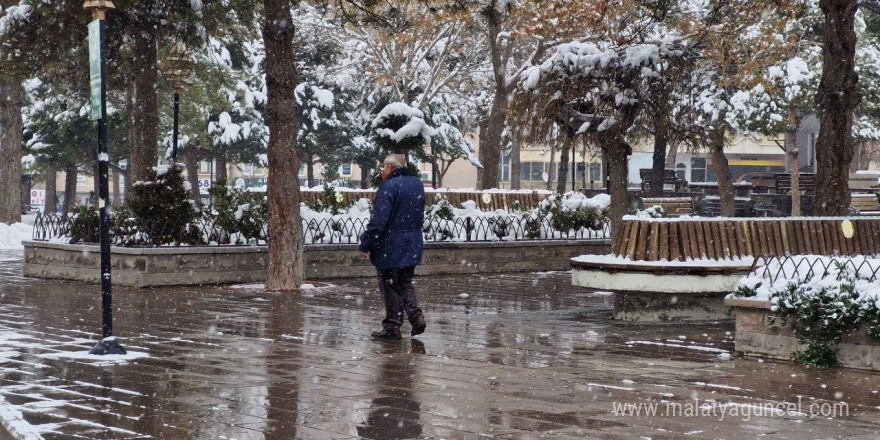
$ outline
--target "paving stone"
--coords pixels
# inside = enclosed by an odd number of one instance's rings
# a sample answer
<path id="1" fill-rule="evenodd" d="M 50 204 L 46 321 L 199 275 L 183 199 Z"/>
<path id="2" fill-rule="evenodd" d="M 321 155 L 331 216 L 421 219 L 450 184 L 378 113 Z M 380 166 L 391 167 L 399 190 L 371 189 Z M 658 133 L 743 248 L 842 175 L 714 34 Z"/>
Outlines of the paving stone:
<path id="1" fill-rule="evenodd" d="M 689 323 L 632 323 L 610 320 L 613 295 L 572 286 L 568 272 L 416 277 L 415 285 L 429 324 L 425 335 L 387 343 L 371 340 L 369 332 L 379 327 L 384 310 L 373 278 L 331 280 L 327 286 L 290 295 L 226 286 L 176 287 L 148 289 L 114 287 L 114 331 L 124 347 L 149 356 L 119 363 L 60 356 L 85 352 L 96 344 L 100 327 L 100 290 L 97 285 L 21 277 L 21 256 L 0 250 L 0 394 L 3 408 L 19 411 L 32 430 L 47 439 L 310 439 L 500 439 L 759 438 L 880 438 L 880 373 L 845 369 L 809 369 L 780 361 L 741 359 L 734 351 L 734 333 L 750 333 L 728 321 Z M 705 406 L 755 412 L 764 405 L 798 404 L 802 411 L 796 415 L 704 416 L 698 413 Z M 831 405 L 845 403 L 849 413 L 830 418 L 810 416 L 810 405 Z M 693 405 L 698 414 L 665 414 L 670 404 Z M 659 413 L 650 417 L 620 410 L 653 404 Z M 876 349 L 858 355 L 878 363 Z"/>

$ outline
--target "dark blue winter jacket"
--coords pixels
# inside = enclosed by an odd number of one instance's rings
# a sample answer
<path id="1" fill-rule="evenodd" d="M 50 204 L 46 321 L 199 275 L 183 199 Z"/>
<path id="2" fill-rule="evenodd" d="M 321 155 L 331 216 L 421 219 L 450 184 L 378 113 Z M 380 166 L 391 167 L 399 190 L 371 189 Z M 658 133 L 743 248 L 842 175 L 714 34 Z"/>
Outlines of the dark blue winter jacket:
<path id="1" fill-rule="evenodd" d="M 359 249 L 363 252 L 370 252 L 370 260 L 379 270 L 417 266 L 421 261 L 423 244 L 422 229 L 424 216 L 425 194 L 422 182 L 405 167 L 393 171 L 377 190 L 371 218 L 362 237 Z"/>

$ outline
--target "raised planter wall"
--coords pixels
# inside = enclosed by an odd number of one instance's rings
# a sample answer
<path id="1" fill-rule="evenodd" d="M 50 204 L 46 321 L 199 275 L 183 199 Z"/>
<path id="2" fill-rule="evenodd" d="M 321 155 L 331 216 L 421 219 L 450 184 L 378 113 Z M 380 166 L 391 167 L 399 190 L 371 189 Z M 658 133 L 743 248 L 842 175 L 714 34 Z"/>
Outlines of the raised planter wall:
<path id="1" fill-rule="evenodd" d="M 143 287 L 155 286 L 244 283 L 265 281 L 268 254 L 266 246 L 217 246 L 211 247 L 111 248 L 112 280 L 114 284 Z M 608 240 L 551 241 L 432 243 L 425 243 L 422 265 L 416 269 L 417 275 L 567 270 L 570 258 L 577 255 L 609 253 L 611 247 Z M 30 241 L 25 241 L 24 276 L 98 282 L 100 251 L 98 245 L 77 245 Z M 305 267 L 307 280 L 376 276 L 375 269 L 359 251 L 356 244 L 342 245 L 310 245 L 305 247 Z"/>
<path id="2" fill-rule="evenodd" d="M 771 325 L 769 319 L 771 314 L 769 301 L 765 301 L 745 298 L 727 298 L 724 303 L 734 308 L 736 317 L 735 332 L 735 350 L 747 356 L 790 360 L 793 353 L 801 348 L 794 333 L 794 316 L 784 324 L 778 320 Z M 837 359 L 841 366 L 846 367 L 880 371 L 880 342 L 871 337 L 862 329 L 851 334 L 845 335 L 842 342 L 838 346 Z"/>

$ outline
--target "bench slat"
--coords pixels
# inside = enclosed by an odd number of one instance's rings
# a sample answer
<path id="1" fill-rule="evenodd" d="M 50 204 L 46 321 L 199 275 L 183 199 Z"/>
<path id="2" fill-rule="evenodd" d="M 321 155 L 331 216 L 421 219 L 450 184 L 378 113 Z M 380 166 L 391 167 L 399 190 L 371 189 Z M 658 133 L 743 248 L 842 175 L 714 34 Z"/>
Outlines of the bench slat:
<path id="1" fill-rule="evenodd" d="M 723 243 L 721 239 L 720 227 L 720 223 L 716 222 L 707 222 L 706 224 L 709 226 L 707 236 L 708 234 L 709 241 L 713 250 L 714 258 L 719 259 L 725 258 L 724 248 Z"/>
<path id="2" fill-rule="evenodd" d="M 621 256 L 625 255 L 626 246 L 629 240 L 629 235 L 630 231 L 633 226 L 633 222 L 625 221 L 622 226 L 622 231 L 618 235 L 614 241 L 612 251 L 613 255 Z"/>
<path id="3" fill-rule="evenodd" d="M 804 242 L 803 232 L 799 225 L 796 221 L 792 221 L 787 224 L 790 231 L 790 235 L 793 241 L 792 245 L 791 254 L 797 255 L 798 254 L 803 254 L 807 252 L 807 248 Z"/>
<path id="4" fill-rule="evenodd" d="M 783 235 L 782 231 L 783 227 L 782 222 L 774 221 L 773 224 L 773 243 L 775 244 L 775 248 L 774 253 L 779 254 L 783 253 L 785 248 L 782 241 Z"/>
<path id="5" fill-rule="evenodd" d="M 640 221 L 636 229 L 636 240 L 635 247 L 633 255 L 633 259 L 638 260 L 645 260 L 645 250 L 647 245 L 647 241 L 648 237 L 644 230 L 648 229 L 647 221 Z"/>
<path id="6" fill-rule="evenodd" d="M 680 243 L 678 244 L 678 248 L 680 251 L 680 260 L 685 261 L 693 254 L 691 250 L 692 241 L 690 235 L 690 229 L 688 223 L 678 223 L 676 226 L 678 229 L 680 239 Z"/>
<path id="7" fill-rule="evenodd" d="M 866 222 L 862 222 L 856 221 L 854 224 L 856 232 L 856 237 L 860 247 L 860 254 L 865 254 L 869 253 L 872 248 L 869 243 L 870 238 L 867 230 L 866 229 Z"/>
<path id="8" fill-rule="evenodd" d="M 718 234 L 719 238 L 720 236 L 721 253 L 719 254 L 720 258 L 729 259 L 731 258 L 731 252 L 730 245 L 728 239 L 727 226 L 728 222 L 720 222 L 717 224 Z"/>
<path id="9" fill-rule="evenodd" d="M 667 222 L 660 223 L 659 253 L 657 256 L 657 259 L 661 259 L 665 258 L 670 261 L 669 242 L 669 223 Z"/>
<path id="10" fill-rule="evenodd" d="M 678 261 L 682 260 L 679 222 L 669 224 L 669 249 L 670 261 Z"/>
<path id="11" fill-rule="evenodd" d="M 878 225 L 878 221 L 874 219 L 864 221 L 870 240 L 872 251 L 880 250 L 880 225 Z"/>
<path id="12" fill-rule="evenodd" d="M 740 242 L 737 238 L 736 223 L 734 222 L 727 222 L 728 227 L 727 228 L 729 238 L 729 242 L 731 247 L 731 255 L 735 257 L 740 257 L 746 254 L 740 246 Z"/>
<path id="13" fill-rule="evenodd" d="M 822 255 L 826 255 L 827 249 L 827 243 L 825 237 L 825 233 L 824 229 L 820 223 L 811 223 L 811 228 L 816 238 L 817 244 L 817 249 Z"/>
<path id="14" fill-rule="evenodd" d="M 693 223 L 689 222 L 684 225 L 687 229 L 689 240 L 687 243 L 683 243 L 687 246 L 685 257 L 688 259 L 697 259 L 701 258 L 700 243 L 700 237 L 697 233 L 697 226 Z"/>
<path id="15" fill-rule="evenodd" d="M 738 240 L 741 251 L 747 255 L 754 255 L 754 251 L 749 238 L 752 234 L 753 221 L 742 221 L 737 226 L 739 235 Z"/>
<path id="16" fill-rule="evenodd" d="M 660 233 L 660 223 L 656 222 L 651 222 L 650 226 L 649 241 L 649 245 L 647 250 L 648 256 L 649 261 L 658 261 L 658 253 Z"/>
<path id="17" fill-rule="evenodd" d="M 756 242 L 754 247 L 757 254 L 762 256 L 767 255 L 768 251 L 766 234 L 765 222 L 756 222 L 756 228 L 757 232 L 755 235 Z"/>
<path id="18" fill-rule="evenodd" d="M 640 222 L 634 222 L 633 226 L 630 230 L 629 238 L 627 243 L 625 256 L 628 258 L 633 259 L 635 254 L 636 244 L 637 239 L 638 235 L 638 229 L 640 225 Z"/>

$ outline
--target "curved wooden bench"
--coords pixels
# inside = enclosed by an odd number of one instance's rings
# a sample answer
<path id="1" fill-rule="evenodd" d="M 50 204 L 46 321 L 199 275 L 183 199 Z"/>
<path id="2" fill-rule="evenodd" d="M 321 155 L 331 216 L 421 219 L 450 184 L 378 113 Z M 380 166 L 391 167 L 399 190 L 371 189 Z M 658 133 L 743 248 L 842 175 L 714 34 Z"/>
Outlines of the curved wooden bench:
<path id="1" fill-rule="evenodd" d="M 870 218 L 845 218 L 818 217 L 814 218 L 714 219 L 710 218 L 690 219 L 624 219 L 621 232 L 612 244 L 612 253 L 623 258 L 648 261 L 683 261 L 701 259 L 717 260 L 742 257 L 795 255 L 799 254 L 840 255 L 874 254 L 880 252 L 880 219 Z M 853 226 L 853 237 L 846 238 L 841 227 L 842 220 L 849 220 Z"/>
<path id="2" fill-rule="evenodd" d="M 880 249 L 880 217 L 830 218 L 777 218 L 749 219 L 727 218 L 645 219 L 625 217 L 620 232 L 612 244 L 612 254 L 603 256 L 585 255 L 571 259 L 573 285 L 614 290 L 614 319 L 633 320 L 697 320 L 730 318 L 730 310 L 723 305 L 723 297 L 733 289 L 742 275 L 749 272 L 756 256 L 778 256 L 804 254 L 837 255 L 877 254 Z M 852 224 L 852 236 L 846 237 L 840 223 L 848 219 Z"/>

